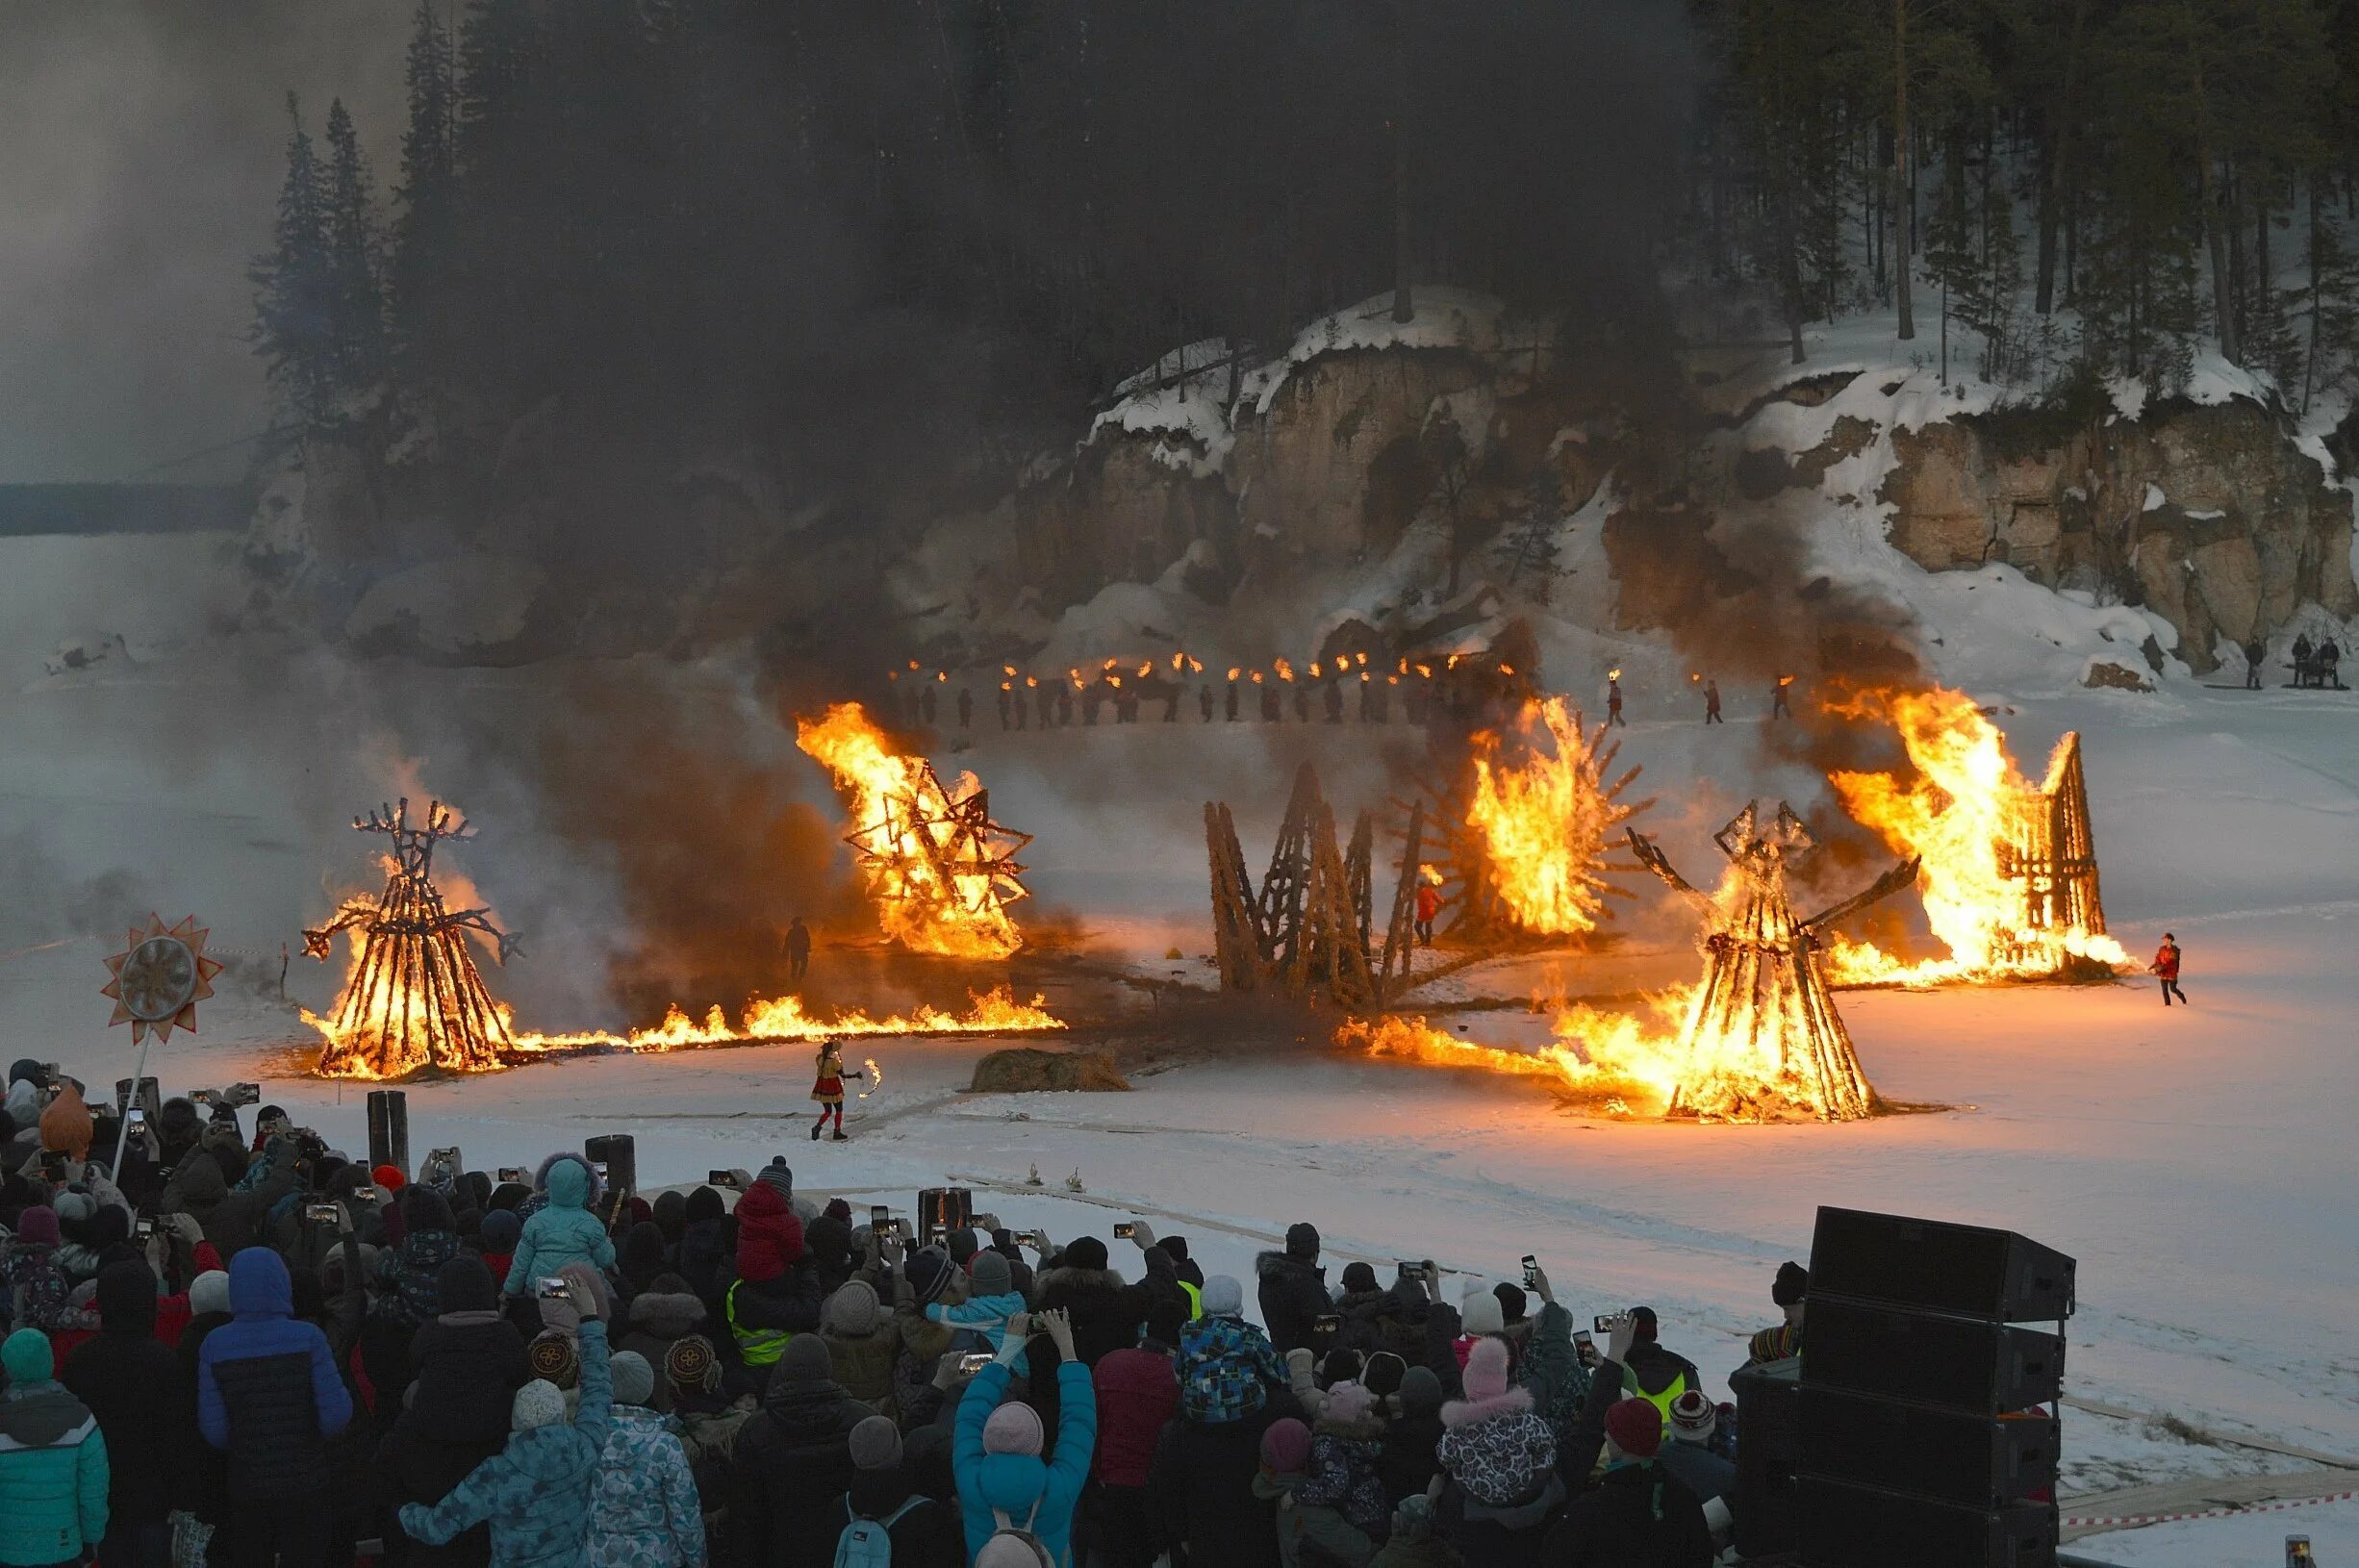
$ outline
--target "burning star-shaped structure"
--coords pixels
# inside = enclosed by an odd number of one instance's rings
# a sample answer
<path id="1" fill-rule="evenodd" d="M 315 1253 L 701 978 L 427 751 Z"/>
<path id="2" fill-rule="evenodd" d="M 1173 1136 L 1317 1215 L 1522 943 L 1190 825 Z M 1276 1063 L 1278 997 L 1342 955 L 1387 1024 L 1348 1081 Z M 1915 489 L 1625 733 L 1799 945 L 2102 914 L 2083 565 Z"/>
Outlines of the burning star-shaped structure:
<path id="1" fill-rule="evenodd" d="M 1786 884 L 1786 860 L 1814 847 L 1803 822 L 1783 802 L 1766 823 L 1751 802 L 1714 837 L 1732 866 L 1716 897 L 1687 883 L 1651 840 L 1631 829 L 1628 840 L 1643 866 L 1703 908 L 1707 921 L 1707 973 L 1690 1002 L 1680 1045 L 1685 1064 L 1667 1114 L 1721 1121 L 1757 1121 L 1806 1118 L 1844 1122 L 1868 1116 L 1877 1104 L 1830 992 L 1819 952 L 1818 932 L 1827 925 L 1915 882 L 1920 866 L 1914 858 L 1896 865 L 1861 893 L 1809 919 L 1795 917 Z"/>
<path id="2" fill-rule="evenodd" d="M 478 1072 L 502 1068 L 513 1044 L 508 1012 L 490 997 L 466 943 L 468 931 L 489 940 L 498 963 L 518 949 L 518 938 L 496 927 L 487 908 L 448 909 L 432 877 L 436 845 L 471 839 L 474 830 L 441 801 L 430 801 L 421 822 L 412 822 L 407 797 L 353 820 L 354 830 L 389 838 L 388 881 L 376 898 L 350 898 L 330 923 L 303 932 L 307 953 L 326 960 L 338 932 L 352 932 L 353 964 L 332 1017 L 302 1015 L 328 1042 L 317 1070 L 323 1075 L 373 1079 L 399 1078 L 419 1071 Z"/>

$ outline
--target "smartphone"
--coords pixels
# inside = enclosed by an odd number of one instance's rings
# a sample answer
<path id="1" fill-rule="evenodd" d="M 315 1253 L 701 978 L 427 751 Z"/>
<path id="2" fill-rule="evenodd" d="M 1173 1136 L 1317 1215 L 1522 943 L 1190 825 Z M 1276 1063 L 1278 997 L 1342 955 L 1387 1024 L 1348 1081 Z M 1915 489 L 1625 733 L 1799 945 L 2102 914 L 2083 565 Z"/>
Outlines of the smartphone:
<path id="1" fill-rule="evenodd" d="M 1521 1260 L 1523 1273 L 1522 1277 L 1523 1287 L 1528 1290 L 1536 1288 L 1538 1268 L 1535 1254 L 1524 1254 Z"/>
<path id="2" fill-rule="evenodd" d="M 871 1206 L 870 1215 L 872 1229 L 878 1234 L 886 1234 L 891 1232 L 893 1226 L 889 1205 L 877 1204 Z"/>
<path id="3" fill-rule="evenodd" d="M 1015 1233 L 1013 1240 L 1016 1245 L 1031 1247 L 1037 1249 L 1042 1246 L 1042 1233 L 1037 1230 L 1026 1230 Z"/>
<path id="4" fill-rule="evenodd" d="M 333 1201 L 308 1203 L 305 1214 L 310 1222 L 321 1224 L 336 1224 L 340 1215 L 340 1205 Z"/>
<path id="5" fill-rule="evenodd" d="M 538 1282 L 537 1292 L 539 1299 L 545 1300 L 568 1299 L 571 1294 L 570 1282 L 560 1277 L 550 1277 L 541 1278 Z"/>
<path id="6" fill-rule="evenodd" d="M 526 1184 L 529 1180 L 528 1173 L 521 1167 L 502 1167 L 497 1170 L 497 1180 L 503 1184 Z"/>
<path id="7" fill-rule="evenodd" d="M 135 1106 L 130 1108 L 126 1114 L 126 1123 L 134 1127 L 143 1125 L 146 1120 L 144 1108 Z"/>
<path id="8" fill-rule="evenodd" d="M 1617 1314 L 1606 1313 L 1593 1316 L 1593 1329 L 1596 1334 L 1607 1335 L 1611 1333 L 1611 1321 Z"/>
<path id="9" fill-rule="evenodd" d="M 1404 1260 L 1399 1263 L 1399 1275 L 1402 1279 L 1423 1281 L 1430 1277 L 1429 1273 L 1421 1263 L 1413 1263 Z"/>
<path id="10" fill-rule="evenodd" d="M 593 1170 L 600 1178 L 604 1178 L 608 1174 L 608 1165 L 606 1161 L 599 1160 L 590 1162 Z"/>
<path id="11" fill-rule="evenodd" d="M 957 1365 L 959 1376 L 971 1378 L 992 1363 L 995 1358 L 990 1352 L 971 1352 L 961 1355 Z"/>
<path id="12" fill-rule="evenodd" d="M 712 1168 L 707 1171 L 706 1185 L 725 1188 L 732 1186 L 735 1178 L 732 1171 L 725 1169 Z"/>
<path id="13" fill-rule="evenodd" d="M 141 1217 L 137 1222 L 134 1228 L 134 1234 L 141 1240 L 154 1235 L 156 1223 L 153 1217 Z"/>
<path id="14" fill-rule="evenodd" d="M 1339 1314 L 1326 1313 L 1315 1316 L 1313 1320 L 1313 1332 L 1315 1336 L 1332 1337 L 1339 1333 L 1342 1326 L 1342 1320 Z"/>
<path id="15" fill-rule="evenodd" d="M 1116 1239 L 1130 1240 L 1135 1238 L 1136 1225 L 1131 1222 L 1118 1222 L 1113 1227 L 1113 1234 Z"/>
<path id="16" fill-rule="evenodd" d="M 1595 1367 L 1598 1363 L 1591 1331 L 1576 1329 L 1572 1335 L 1578 1358 L 1584 1366 Z"/>

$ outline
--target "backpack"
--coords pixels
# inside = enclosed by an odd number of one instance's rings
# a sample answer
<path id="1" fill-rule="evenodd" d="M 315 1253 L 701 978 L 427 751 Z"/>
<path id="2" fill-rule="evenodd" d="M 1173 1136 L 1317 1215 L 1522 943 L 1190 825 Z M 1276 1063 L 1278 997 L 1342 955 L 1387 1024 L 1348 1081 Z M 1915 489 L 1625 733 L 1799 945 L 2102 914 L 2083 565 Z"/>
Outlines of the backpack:
<path id="1" fill-rule="evenodd" d="M 890 1568 L 892 1557 L 891 1528 L 913 1510 L 931 1500 L 923 1495 L 912 1496 L 881 1521 L 854 1513 L 848 1494 L 844 1503 L 849 1522 L 839 1535 L 833 1560 L 834 1568 Z"/>
<path id="2" fill-rule="evenodd" d="M 1056 1561 L 1033 1530 L 1042 1500 L 1036 1500 L 1023 1526 L 1015 1526 L 1005 1511 L 994 1507 L 995 1530 L 977 1555 L 978 1561 L 993 1542 L 1003 1539 L 1019 1543 L 1027 1548 L 1040 1568 L 1057 1568 Z"/>

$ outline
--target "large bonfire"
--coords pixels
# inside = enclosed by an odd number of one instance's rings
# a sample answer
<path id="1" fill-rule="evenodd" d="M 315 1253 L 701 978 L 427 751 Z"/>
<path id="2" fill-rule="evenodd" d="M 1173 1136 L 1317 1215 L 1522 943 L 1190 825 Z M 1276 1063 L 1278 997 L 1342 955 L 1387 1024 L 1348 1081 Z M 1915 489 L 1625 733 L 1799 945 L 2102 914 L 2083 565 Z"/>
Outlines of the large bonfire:
<path id="1" fill-rule="evenodd" d="M 1418 1019 L 1353 1020 L 1338 1029 L 1337 1042 L 1384 1056 L 1543 1079 L 1567 1100 L 1613 1115 L 1722 1122 L 1850 1121 L 1871 1114 L 1877 1104 L 1832 999 L 1817 948 L 1821 927 L 1909 884 L 1917 868 L 1905 862 L 1855 897 L 1810 919 L 1797 917 L 1787 898 L 1785 859 L 1812 847 L 1802 823 L 1784 806 L 1764 824 L 1750 804 L 1714 839 L 1731 862 L 1716 892 L 1708 896 L 1683 880 L 1649 840 L 1629 834 L 1641 861 L 1704 911 L 1706 975 L 1700 983 L 1655 998 L 1651 1022 L 1576 1005 L 1556 1010 L 1550 1045 L 1528 1054 L 1457 1040 Z"/>
<path id="2" fill-rule="evenodd" d="M 2130 958 L 2106 932 L 2076 732 L 2061 738 L 2039 785 L 2021 776 L 2001 731 L 1968 695 L 1937 688 L 1923 692 L 1853 694 L 1828 702 L 1830 713 L 1891 723 L 1907 750 L 1915 776 L 1861 771 L 1836 771 L 1830 781 L 1848 811 L 1895 851 L 1922 859 L 1922 901 L 1932 932 L 1948 949 L 1948 956 L 1909 963 L 1866 943 L 1835 939 L 1828 960 L 1837 984 L 1928 984 L 2107 974 Z"/>
<path id="3" fill-rule="evenodd" d="M 832 705 L 818 719 L 798 719 L 798 746 L 827 768 L 850 803 L 855 829 L 845 840 L 854 847 L 885 936 L 915 951 L 972 958 L 1008 958 L 1023 942 L 1007 911 L 1025 893 L 1015 856 L 1030 839 L 990 820 L 987 794 L 972 774 L 961 774 L 954 787 L 945 787 L 926 758 L 899 754 L 855 701 Z"/>
<path id="4" fill-rule="evenodd" d="M 349 960 L 342 990 L 325 1017 L 305 1009 L 300 1017 L 325 1043 L 316 1070 L 320 1075 L 374 1081 L 404 1078 L 422 1073 L 488 1073 L 551 1053 L 590 1050 L 647 1051 L 861 1035 L 993 1034 L 1060 1030 L 1067 1025 L 1047 1011 L 1039 995 L 1024 1003 L 1006 984 L 970 996 L 963 1013 L 923 1006 L 910 1013 L 875 1017 L 858 1010 L 817 1017 L 795 996 L 750 999 L 733 1023 L 717 1003 L 698 1017 L 676 1003 L 652 1026 L 624 1031 L 545 1033 L 517 1030 L 511 1007 L 490 997 L 469 948 L 471 939 L 503 962 L 518 946 L 461 878 L 433 863 L 436 845 L 472 837 L 470 827 L 439 801 L 414 823 L 407 799 L 354 820 L 355 828 L 391 838 L 385 887 L 375 898 L 349 898 L 328 923 L 305 932 L 307 952 L 327 959 L 339 932 L 348 941 Z M 457 907 L 444 896 L 445 886 L 457 892 Z"/>

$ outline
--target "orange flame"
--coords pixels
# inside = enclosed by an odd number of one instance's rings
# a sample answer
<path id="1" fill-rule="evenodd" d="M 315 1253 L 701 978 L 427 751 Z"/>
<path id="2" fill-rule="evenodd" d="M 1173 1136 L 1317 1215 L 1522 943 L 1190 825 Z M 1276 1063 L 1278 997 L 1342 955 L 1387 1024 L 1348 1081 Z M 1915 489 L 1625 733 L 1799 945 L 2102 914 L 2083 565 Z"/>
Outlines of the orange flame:
<path id="1" fill-rule="evenodd" d="M 1525 702 L 1518 722 L 1527 757 L 1519 766 L 1502 760 L 1503 739 L 1497 732 L 1482 731 L 1473 738 L 1474 791 L 1466 812 L 1467 823 L 1481 835 L 1494 887 L 1516 924 L 1534 932 L 1556 935 L 1593 931 L 1603 916 L 1603 882 L 1595 873 L 1609 847 L 1608 836 L 1629 812 L 1615 805 L 1603 778 L 1596 749 L 1562 697 Z"/>
<path id="2" fill-rule="evenodd" d="M 2053 974 L 2076 958 L 2118 967 L 2129 963 L 2128 953 L 2102 932 L 2035 923 L 2024 878 L 2008 874 L 2001 858 L 2030 848 L 2042 836 L 2059 773 L 2077 739 L 2068 735 L 2055 748 L 2046 783 L 2036 787 L 2019 773 L 2002 733 L 1968 696 L 1952 690 L 1918 693 L 1861 693 L 1831 701 L 1828 710 L 1845 717 L 1887 721 L 1896 727 L 1918 776 L 1905 783 L 1891 774 L 1839 771 L 1829 779 L 1848 811 L 1898 852 L 1922 858 L 1921 898 L 1931 930 L 1948 948 L 1950 956 L 1909 965 L 1867 943 L 1833 938 L 1828 955 L 1831 976 L 1839 983 L 1920 984 Z"/>
<path id="3" fill-rule="evenodd" d="M 945 789 L 924 759 L 895 753 L 856 701 L 833 705 L 819 719 L 798 718 L 797 746 L 827 768 L 850 803 L 855 842 L 884 934 L 913 950 L 966 957 L 1005 958 L 1023 945 L 1005 908 L 1022 891 L 1006 854 L 989 842 L 990 831 L 968 831 L 961 811 L 980 791 L 973 775 L 962 775 L 953 789 Z"/>
<path id="4" fill-rule="evenodd" d="M 1274 669 L 1279 678 L 1282 681 L 1291 682 L 1294 678 L 1294 670 L 1288 661 L 1282 658 L 1274 660 Z"/>

